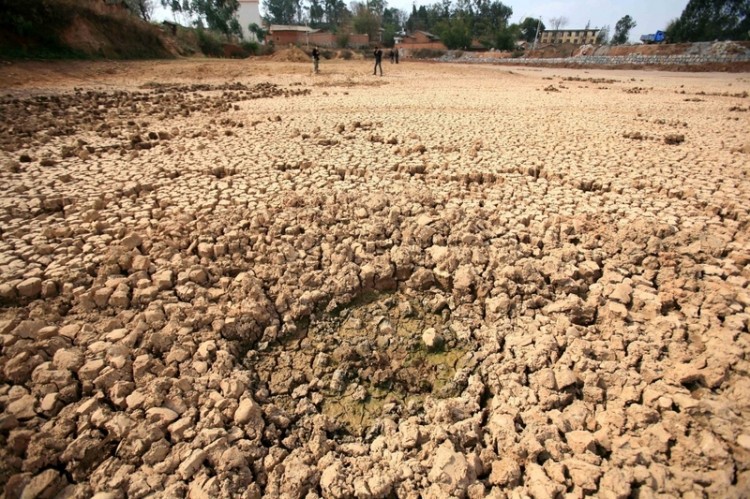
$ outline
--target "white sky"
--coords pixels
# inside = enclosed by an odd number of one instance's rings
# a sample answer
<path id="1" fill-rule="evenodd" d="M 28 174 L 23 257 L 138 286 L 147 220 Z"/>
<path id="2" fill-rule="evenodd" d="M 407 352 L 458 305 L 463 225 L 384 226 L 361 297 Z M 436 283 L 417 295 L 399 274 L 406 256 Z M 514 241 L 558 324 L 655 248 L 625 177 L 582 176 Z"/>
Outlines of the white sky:
<path id="1" fill-rule="evenodd" d="M 543 22 L 549 26 L 549 18 L 563 16 L 569 20 L 567 29 L 584 28 L 589 20 L 593 28 L 609 25 L 613 31 L 617 20 L 628 14 L 638 23 L 630 34 L 630 41 L 637 41 L 641 34 L 653 33 L 657 30 L 663 30 L 670 20 L 679 17 L 689 0 L 501 0 L 506 5 L 511 6 L 514 12 L 510 22 L 519 22 L 526 17 L 542 18 Z M 410 13 L 413 5 L 429 5 L 436 2 L 428 0 L 388 0 L 388 7 L 396 7 Z M 154 19 L 160 21 L 166 19 L 172 20 L 172 14 L 158 6 L 154 11 Z M 264 14 L 261 1 L 261 15 Z"/>

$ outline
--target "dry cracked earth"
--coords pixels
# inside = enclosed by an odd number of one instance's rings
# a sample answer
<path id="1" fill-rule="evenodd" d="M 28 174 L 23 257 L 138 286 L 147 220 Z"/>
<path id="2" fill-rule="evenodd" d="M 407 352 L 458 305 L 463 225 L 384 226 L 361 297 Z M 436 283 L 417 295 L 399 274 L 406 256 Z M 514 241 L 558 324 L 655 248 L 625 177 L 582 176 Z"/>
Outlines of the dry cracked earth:
<path id="1" fill-rule="evenodd" d="M 750 492 L 750 243 L 750 104 L 748 75 L 514 68 L 405 63 L 385 66 L 386 77 L 372 77 L 366 62 L 323 62 L 323 75 L 310 76 L 308 64 L 173 61 L 141 63 L 75 63 L 81 74 L 58 65 L 0 67 L 7 86 L 0 96 L 0 301 L 0 484 L 5 498 L 264 497 L 305 498 L 581 498 L 747 497 Z"/>

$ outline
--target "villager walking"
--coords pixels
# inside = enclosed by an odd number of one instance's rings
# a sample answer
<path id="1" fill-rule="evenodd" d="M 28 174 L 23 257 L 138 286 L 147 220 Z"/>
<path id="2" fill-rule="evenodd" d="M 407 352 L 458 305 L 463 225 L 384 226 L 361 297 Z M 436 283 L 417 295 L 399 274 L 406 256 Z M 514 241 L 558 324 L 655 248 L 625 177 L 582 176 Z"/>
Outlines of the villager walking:
<path id="1" fill-rule="evenodd" d="M 395 63 L 398 64 L 399 62 L 399 50 L 398 48 L 394 48 L 395 58 Z"/>
<path id="2" fill-rule="evenodd" d="M 393 48 L 391 48 L 389 52 L 389 55 L 390 63 L 393 64 L 395 59 L 395 53 Z"/>
<path id="3" fill-rule="evenodd" d="M 373 75 L 377 74 L 378 67 L 380 70 L 380 75 L 383 76 L 382 63 L 382 57 L 383 53 L 380 47 L 376 46 L 374 51 L 375 63 Z"/>
<path id="4" fill-rule="evenodd" d="M 317 46 L 315 46 L 312 51 L 313 66 L 314 72 L 315 74 L 319 73 L 319 63 L 320 55 L 319 50 Z"/>

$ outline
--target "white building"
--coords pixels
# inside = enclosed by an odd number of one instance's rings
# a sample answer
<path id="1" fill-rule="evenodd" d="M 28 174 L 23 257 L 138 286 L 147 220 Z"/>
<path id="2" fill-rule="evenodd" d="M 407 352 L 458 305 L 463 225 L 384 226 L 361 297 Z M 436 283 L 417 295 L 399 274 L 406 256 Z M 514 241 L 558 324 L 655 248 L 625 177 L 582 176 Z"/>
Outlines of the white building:
<path id="1" fill-rule="evenodd" d="M 262 22 L 259 7 L 259 0 L 239 0 L 239 8 L 237 12 L 238 20 L 242 30 L 243 36 L 245 40 L 256 40 L 255 35 L 249 31 L 249 25 L 254 23 L 262 27 Z"/>

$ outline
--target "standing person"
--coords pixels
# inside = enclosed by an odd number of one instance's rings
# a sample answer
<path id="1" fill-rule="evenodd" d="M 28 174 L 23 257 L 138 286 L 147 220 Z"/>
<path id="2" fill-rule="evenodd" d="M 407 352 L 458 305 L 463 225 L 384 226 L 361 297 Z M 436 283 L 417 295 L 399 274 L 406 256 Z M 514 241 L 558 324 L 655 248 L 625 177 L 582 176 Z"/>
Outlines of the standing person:
<path id="1" fill-rule="evenodd" d="M 379 46 L 376 46 L 374 51 L 375 61 L 374 71 L 373 75 L 377 75 L 377 69 L 380 68 L 380 75 L 383 76 L 382 63 L 382 57 L 383 53 Z"/>
<path id="2" fill-rule="evenodd" d="M 392 65 L 394 62 L 395 55 L 394 50 L 392 47 L 389 52 L 389 56 L 390 62 Z"/>
<path id="3" fill-rule="evenodd" d="M 399 50 L 398 48 L 394 48 L 395 62 L 397 65 L 399 62 Z"/>
<path id="4" fill-rule="evenodd" d="M 319 64 L 320 54 L 317 46 L 313 47 L 312 55 L 314 71 L 315 74 L 319 73 Z"/>

